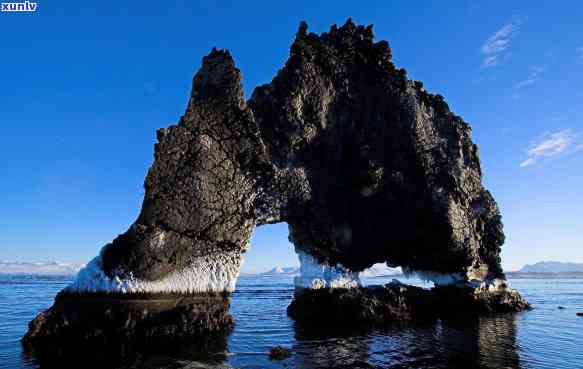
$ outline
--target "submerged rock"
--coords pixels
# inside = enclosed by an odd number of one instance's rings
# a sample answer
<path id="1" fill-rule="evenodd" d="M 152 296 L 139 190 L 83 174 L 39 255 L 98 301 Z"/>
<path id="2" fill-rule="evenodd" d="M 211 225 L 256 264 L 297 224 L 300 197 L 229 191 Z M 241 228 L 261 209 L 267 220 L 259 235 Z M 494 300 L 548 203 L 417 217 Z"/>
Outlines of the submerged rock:
<path id="1" fill-rule="evenodd" d="M 270 350 L 269 355 L 270 360 L 283 360 L 291 356 L 291 351 L 288 349 L 284 347 L 280 346 L 275 346 L 277 347 L 274 347 Z"/>
<path id="2" fill-rule="evenodd" d="M 494 291 L 479 291 L 469 287 L 449 286 L 426 289 L 394 282 L 386 285 L 345 289 L 341 288 L 333 289 L 312 289 L 296 290 L 295 296 L 287 311 L 290 316 L 300 323 L 329 325 L 335 323 L 345 326 L 374 325 L 382 325 L 397 321 L 420 321 L 451 317 L 485 315 L 495 313 L 503 313 L 516 312 L 530 309 L 530 305 L 514 290 Z"/>

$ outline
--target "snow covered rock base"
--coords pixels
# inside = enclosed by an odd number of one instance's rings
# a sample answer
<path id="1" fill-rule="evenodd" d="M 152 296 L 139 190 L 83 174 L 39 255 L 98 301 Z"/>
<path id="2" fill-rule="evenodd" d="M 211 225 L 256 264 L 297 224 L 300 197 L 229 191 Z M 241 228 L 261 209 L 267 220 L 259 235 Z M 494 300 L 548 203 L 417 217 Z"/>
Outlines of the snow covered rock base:
<path id="1" fill-rule="evenodd" d="M 93 293 L 97 292 L 130 294 L 134 293 L 143 294 L 158 293 L 181 294 L 192 294 L 204 292 L 233 292 L 242 262 L 241 252 L 237 251 L 218 253 L 212 256 L 193 258 L 189 266 L 170 274 L 159 280 L 151 281 L 135 278 L 130 272 L 128 277 L 109 277 L 103 270 L 103 258 L 102 253 L 96 257 L 79 272 L 74 282 L 65 289 L 66 292 L 75 293 Z"/>
<path id="2" fill-rule="evenodd" d="M 320 289 L 323 288 L 353 288 L 361 286 L 358 272 L 353 272 L 339 264 L 334 265 L 320 264 L 314 257 L 299 250 L 296 250 L 300 261 L 300 276 L 294 278 L 294 283 L 296 288 Z"/>

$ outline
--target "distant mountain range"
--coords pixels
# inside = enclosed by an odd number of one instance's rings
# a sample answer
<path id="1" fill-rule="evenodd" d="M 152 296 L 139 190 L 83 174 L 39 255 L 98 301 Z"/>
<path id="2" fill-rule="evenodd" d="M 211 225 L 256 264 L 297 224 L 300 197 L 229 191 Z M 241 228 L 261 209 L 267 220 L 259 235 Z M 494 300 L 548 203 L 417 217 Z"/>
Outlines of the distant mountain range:
<path id="1" fill-rule="evenodd" d="M 521 273 L 569 273 L 578 272 L 583 273 L 583 263 L 558 262 L 554 261 L 545 261 L 532 264 L 528 264 L 521 268 L 518 272 Z"/>
<path id="2" fill-rule="evenodd" d="M 365 270 L 360 273 L 360 277 L 367 278 L 371 278 L 389 276 L 398 276 L 403 274 L 401 268 L 392 268 L 388 267 L 385 263 L 375 264 L 371 267 Z"/>
<path id="3" fill-rule="evenodd" d="M 75 274 L 85 265 L 80 263 L 38 262 L 24 262 L 6 261 L 0 260 L 0 274 L 38 274 L 61 275 L 70 275 Z M 508 277 L 524 278 L 528 275 L 539 275 L 541 278 L 549 275 L 583 276 L 583 263 L 562 262 L 552 261 L 545 261 L 532 264 L 528 264 L 517 271 L 507 272 Z M 361 277 L 367 278 L 371 278 L 387 276 L 397 276 L 402 274 L 401 268 L 391 268 L 384 264 L 376 264 L 360 273 Z M 255 274 L 267 276 L 298 276 L 300 268 L 294 266 L 288 267 L 276 266 L 268 271 Z M 241 273 L 249 275 L 254 273 Z"/>
<path id="4" fill-rule="evenodd" d="M 24 262 L 4 261 L 0 260 L 0 274 L 34 274 L 57 275 L 69 275 L 76 274 L 85 264 L 64 263 L 56 262 Z"/>
<path id="5" fill-rule="evenodd" d="M 546 261 L 524 266 L 519 270 L 506 273 L 509 278 L 525 278 L 538 277 L 542 278 L 557 277 L 583 277 L 583 263 L 574 263 L 550 261 Z M 401 268 L 391 268 L 384 264 L 376 264 L 360 273 L 360 276 L 364 278 L 372 278 L 390 276 L 399 276 L 403 274 Z M 277 266 L 266 272 L 252 274 L 254 273 L 242 273 L 248 275 L 279 276 L 294 276 L 299 275 L 299 267 L 285 267 Z"/>
<path id="6" fill-rule="evenodd" d="M 371 267 L 365 270 L 360 274 L 361 277 L 370 278 L 386 276 L 393 276 L 402 274 L 401 268 L 390 268 L 385 264 L 376 264 Z M 299 275 L 300 271 L 300 267 L 289 267 L 275 266 L 275 267 L 265 272 L 255 274 L 255 275 L 270 276 L 275 276 L 279 275 L 284 276 L 295 276 Z M 254 273 L 241 273 L 247 275 L 251 275 Z"/>

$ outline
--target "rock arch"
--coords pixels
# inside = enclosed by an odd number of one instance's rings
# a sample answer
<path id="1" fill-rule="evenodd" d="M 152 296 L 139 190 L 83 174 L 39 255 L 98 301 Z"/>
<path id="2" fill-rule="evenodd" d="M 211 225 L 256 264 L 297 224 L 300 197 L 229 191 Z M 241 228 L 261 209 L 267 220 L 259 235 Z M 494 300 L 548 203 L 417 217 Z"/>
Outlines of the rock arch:
<path id="1" fill-rule="evenodd" d="M 191 94 L 186 111 L 177 124 L 157 131 L 155 159 L 145 181 L 145 195 L 141 212 L 132 227 L 112 241 L 79 275 L 77 281 L 66 289 L 65 294 L 117 293 L 164 294 L 186 294 L 228 292 L 234 288 L 242 257 L 255 226 L 284 221 L 290 225 L 290 239 L 302 256 L 304 271 L 318 269 L 318 273 L 305 272 L 300 281 L 302 287 L 355 287 L 353 274 L 379 262 L 426 274 L 436 281 L 488 288 L 503 277 L 499 254 L 504 240 L 500 212 L 490 193 L 483 186 L 477 146 L 471 141 L 471 126 L 450 111 L 442 97 L 425 91 L 421 82 L 408 80 L 404 69 L 395 68 L 387 41 L 374 42 L 372 27 L 357 26 L 349 20 L 341 27 L 332 26 L 329 32 L 318 35 L 308 32 L 306 23 L 301 24 L 291 48 L 290 58 L 269 84 L 257 87 L 248 102 L 244 98 L 241 75 L 228 51 L 213 49 L 193 78 Z"/>
<path id="2" fill-rule="evenodd" d="M 441 96 L 427 93 L 419 82 L 407 80 L 404 70 L 395 68 L 387 42 L 374 42 L 371 29 L 349 23 L 321 35 L 308 33 L 303 23 L 291 48 L 291 57 L 270 84 L 258 87 L 249 101 L 245 103 L 241 82 L 241 75 L 228 51 L 214 50 L 203 59 L 202 69 L 194 76 L 188 107 L 178 124 L 158 131 L 154 162 L 146 178 L 144 204 L 136 222 L 102 251 L 101 270 L 113 282 L 103 288 L 115 289 L 116 277 L 120 288 L 144 287 L 165 279 L 178 283 L 184 272 L 185 285 L 172 284 L 182 292 L 231 289 L 240 261 L 240 252 L 246 248 L 254 226 L 283 221 L 290 225 L 290 237 L 296 248 L 330 266 L 339 263 L 356 272 L 378 262 L 447 274 L 481 270 L 495 277 L 501 276 L 499 254 L 504 238 L 499 210 L 489 192 L 483 188 L 477 147 L 471 142 L 469 125 L 450 111 Z M 202 283 L 197 270 L 209 271 L 208 277 L 219 282 Z"/>

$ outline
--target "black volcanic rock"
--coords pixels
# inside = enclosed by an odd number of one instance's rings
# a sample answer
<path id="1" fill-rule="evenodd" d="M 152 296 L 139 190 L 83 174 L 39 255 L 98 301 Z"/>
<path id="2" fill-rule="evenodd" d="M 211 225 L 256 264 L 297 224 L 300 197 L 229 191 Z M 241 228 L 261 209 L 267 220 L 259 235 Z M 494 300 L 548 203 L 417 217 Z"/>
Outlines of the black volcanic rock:
<path id="1" fill-rule="evenodd" d="M 76 282 L 58 297 L 53 307 L 33 321 L 24 342 L 45 344 L 54 339 L 70 340 L 120 335 L 143 340 L 160 335 L 181 337 L 191 331 L 200 336 L 231 324 L 225 303 L 220 300 L 143 317 L 126 303 L 118 304 L 107 296 L 121 294 L 140 300 L 150 294 L 198 296 L 205 299 L 208 292 L 232 291 L 254 227 L 269 223 L 288 222 L 295 250 L 328 266 L 338 265 L 352 273 L 382 262 L 410 271 L 454 275 L 459 283 L 501 279 L 500 248 L 504 241 L 500 212 L 490 193 L 483 186 L 477 146 L 471 141 L 471 126 L 450 111 L 443 97 L 425 92 L 420 82 L 408 80 L 404 69 L 395 68 L 387 41 L 374 42 L 372 27 L 356 26 L 351 20 L 320 35 L 308 32 L 306 23 L 301 24 L 291 48 L 290 58 L 269 84 L 257 87 L 246 103 L 241 85 L 241 75 L 228 51 L 212 49 L 193 79 L 191 95 L 185 112 L 176 125 L 158 130 L 153 163 L 145 180 L 145 194 L 140 214 L 128 230 L 103 248 L 102 252 L 80 272 Z M 372 309 L 372 319 L 421 317 L 437 294 L 410 289 L 403 295 L 388 287 L 380 290 L 309 291 L 290 308 L 296 316 L 319 300 L 367 319 L 367 311 Z M 439 290 L 454 300 L 448 307 L 483 311 L 483 307 L 518 309 L 525 307 L 518 295 L 489 294 L 466 288 Z M 86 299 L 103 300 L 91 313 L 91 319 L 80 319 L 77 310 L 86 311 Z M 479 292 L 478 304 L 467 302 Z M 111 303 L 118 308 L 110 321 Z M 205 312 L 218 312 L 210 321 Z"/>
<path id="2" fill-rule="evenodd" d="M 137 220 L 127 232 L 117 238 L 105 248 L 103 264 L 104 270 L 111 276 L 132 274 L 137 277 L 149 280 L 156 280 L 175 270 L 181 270 L 197 258 L 214 255 L 229 250 L 242 251 L 249 240 L 254 224 L 253 201 L 256 196 L 253 190 L 254 178 L 265 160 L 261 154 L 263 146 L 251 111 L 245 107 L 240 81 L 241 76 L 228 52 L 213 50 L 203 61 L 202 69 L 194 76 L 191 97 L 185 114 L 177 125 L 158 130 L 158 142 L 155 148 L 155 160 L 145 181 L 145 196 L 141 212 Z"/>
<path id="3" fill-rule="evenodd" d="M 407 80 L 405 71 L 394 66 L 387 41 L 374 42 L 371 27 L 358 26 L 349 21 L 343 26 L 318 35 L 309 32 L 303 23 L 291 48 L 290 58 L 271 83 L 257 88 L 248 102 L 244 102 L 240 73 L 228 52 L 215 50 L 203 59 L 203 67 L 194 77 L 191 97 L 185 113 L 177 125 L 159 130 L 154 162 L 145 181 L 146 192 L 141 213 L 131 228 L 105 248 L 103 266 L 109 277 L 132 275 L 147 280 L 156 280 L 188 266 L 195 258 L 210 257 L 229 251 L 241 252 L 246 249 L 253 227 L 264 223 L 287 222 L 290 227 L 290 237 L 296 248 L 332 265 L 338 263 L 357 271 L 381 262 L 416 270 L 429 270 L 447 273 L 475 270 L 495 276 L 501 276 L 499 253 L 504 238 L 499 210 L 490 193 L 483 188 L 477 147 L 470 139 L 471 130 L 468 124 L 451 112 L 442 97 L 425 92 L 420 82 Z"/>
<path id="4" fill-rule="evenodd" d="M 29 330 L 22 340 L 25 351 L 35 357 L 52 365 L 61 362 L 72 362 L 81 355 L 85 355 L 84 360 L 96 360 L 111 363 L 131 358 L 132 354 L 145 351 L 152 352 L 173 350 L 183 347 L 192 351 L 191 344 L 199 350 L 222 351 L 226 350 L 226 340 L 235 323 L 229 312 L 229 297 L 222 294 L 200 294 L 196 296 L 156 295 L 140 295 L 88 294 L 78 295 L 61 292 L 57 295 L 54 305 L 49 309 L 39 314 L 29 325 Z"/>
<path id="5" fill-rule="evenodd" d="M 291 351 L 288 349 L 284 347 L 280 346 L 277 346 L 270 349 L 269 356 L 270 360 L 283 360 L 291 356 Z"/>
<path id="6" fill-rule="evenodd" d="M 333 289 L 297 290 L 294 299 L 288 308 L 288 315 L 300 323 L 312 325 L 319 324 L 328 326 L 339 324 L 345 327 L 368 325 L 376 326 L 398 321 L 419 321 L 466 316 L 476 316 L 497 313 L 508 313 L 531 309 L 530 305 L 514 290 L 491 291 L 455 286 L 442 286 L 428 289 L 396 283 L 390 283 L 386 285 L 345 289 L 341 288 Z"/>

